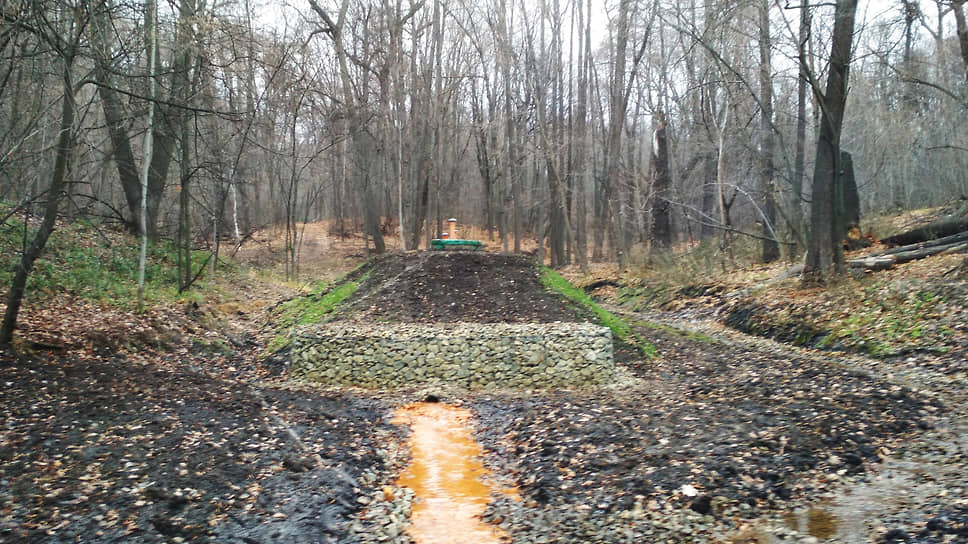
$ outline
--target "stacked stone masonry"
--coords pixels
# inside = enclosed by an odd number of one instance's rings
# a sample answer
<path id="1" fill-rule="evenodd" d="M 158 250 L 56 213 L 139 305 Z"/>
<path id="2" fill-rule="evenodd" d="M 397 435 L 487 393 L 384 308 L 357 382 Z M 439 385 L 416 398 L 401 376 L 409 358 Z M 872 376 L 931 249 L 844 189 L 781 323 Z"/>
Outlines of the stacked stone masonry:
<path id="1" fill-rule="evenodd" d="M 611 333 L 608 328 L 582 323 L 469 324 L 393 324 L 371 325 L 340 323 L 307 327 L 295 331 L 292 345 L 290 373 L 292 378 L 327 384 L 353 385 L 367 387 L 394 387 L 426 383 L 444 383 L 470 388 L 498 387 L 535 389 L 604 384 L 613 380 L 615 371 Z"/>

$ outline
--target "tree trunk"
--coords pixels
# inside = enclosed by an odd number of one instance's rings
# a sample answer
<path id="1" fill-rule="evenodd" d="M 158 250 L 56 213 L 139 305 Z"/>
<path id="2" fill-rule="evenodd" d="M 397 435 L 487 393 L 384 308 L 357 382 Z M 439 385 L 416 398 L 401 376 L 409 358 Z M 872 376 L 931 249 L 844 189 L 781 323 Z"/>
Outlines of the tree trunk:
<path id="1" fill-rule="evenodd" d="M 726 270 L 725 258 L 728 257 L 731 265 L 734 259 L 731 243 L 731 226 L 730 209 L 734 200 L 726 198 L 726 138 L 730 112 L 729 95 L 728 95 L 723 107 L 723 116 L 721 124 L 718 128 L 718 143 L 716 169 L 716 183 L 718 204 L 720 216 L 720 223 L 723 229 L 720 249 L 724 257 L 722 269 Z"/>
<path id="2" fill-rule="evenodd" d="M 180 291 L 186 289 L 192 281 L 192 235 L 190 201 L 191 203 L 191 172 L 189 163 L 190 153 L 189 143 L 190 127 L 187 122 L 183 122 L 182 126 L 180 171 L 179 175 L 180 181 L 179 204 L 178 243 L 179 266 L 178 281 Z"/>
<path id="3" fill-rule="evenodd" d="M 606 143 L 605 174 L 603 180 L 602 202 L 603 206 L 602 220 L 608 224 L 612 237 L 616 258 L 620 268 L 624 267 L 626 256 L 625 242 L 621 237 L 622 231 L 618 209 L 620 204 L 617 200 L 616 195 L 620 179 L 620 165 L 622 136 L 627 108 L 627 102 L 625 92 L 625 80 L 626 60 L 629 36 L 631 1 L 627 0 L 620 0 L 614 51 L 614 63 L 610 85 L 610 113 Z"/>
<path id="4" fill-rule="evenodd" d="M 147 219 L 148 185 L 150 169 L 150 159 L 153 147 L 156 84 L 155 75 L 157 43 L 157 4 L 155 0 L 148 0 L 145 6 L 146 14 L 145 21 L 146 49 L 148 60 L 148 66 L 147 75 L 149 79 L 149 88 L 148 121 L 144 139 L 141 183 L 140 220 L 139 230 L 141 234 L 141 245 L 139 257 L 137 303 L 138 312 L 144 311 L 144 293 L 147 259 L 148 237 Z"/>
<path id="5" fill-rule="evenodd" d="M 500 233 L 502 241 L 502 248 L 505 253 L 509 252 L 508 237 L 509 228 L 513 230 L 515 252 L 520 252 L 520 225 L 518 209 L 519 201 L 519 180 L 515 180 L 516 172 L 517 152 L 514 119 L 514 98 L 512 94 L 511 67 L 514 54 L 511 35 L 507 19 L 507 6 L 505 0 L 500 0 L 497 10 L 497 37 L 498 45 L 497 60 L 503 82 L 504 96 L 505 159 L 503 173 L 503 187 L 501 191 L 502 204 Z"/>
<path id="6" fill-rule="evenodd" d="M 715 232 L 714 226 L 711 222 L 714 217 L 716 207 L 717 161 L 716 153 L 710 151 L 705 153 L 703 159 L 703 175 L 702 198 L 701 208 L 702 214 L 700 232 L 700 240 L 707 240 L 711 238 Z"/>
<path id="7" fill-rule="evenodd" d="M 343 31 L 350 0 L 342 0 L 336 20 L 332 19 L 328 11 L 322 8 L 316 0 L 309 0 L 310 7 L 322 19 L 326 26 L 323 30 L 332 40 L 337 59 L 345 111 L 347 132 L 346 136 L 350 143 L 349 148 L 355 154 L 359 168 L 356 174 L 362 177 L 357 185 L 361 192 L 364 220 L 364 228 L 367 235 L 373 237 L 376 253 L 385 253 L 385 245 L 380 227 L 378 210 L 375 209 L 377 198 L 371 186 L 374 181 L 370 172 L 369 153 L 374 151 L 369 144 L 358 141 L 362 138 L 372 137 L 366 133 L 360 105 L 350 78 L 349 60 L 343 39 Z"/>
<path id="8" fill-rule="evenodd" d="M 838 0 L 833 31 L 829 71 L 826 93 L 818 99 L 821 105 L 821 119 L 814 170 L 811 210 L 811 234 L 803 280 L 808 283 L 824 283 L 832 273 L 843 273 L 843 252 L 838 235 L 838 226 L 844 218 L 835 216 L 843 193 L 839 190 L 840 137 L 846 102 L 852 40 L 857 6 L 857 0 Z"/>
<path id="9" fill-rule="evenodd" d="M 968 24 L 964 12 L 964 8 L 965 0 L 952 0 L 952 8 L 955 16 L 957 33 L 962 58 L 964 64 L 965 80 L 968 84 Z"/>
<path id="10" fill-rule="evenodd" d="M 113 69 L 109 64 L 108 60 L 111 56 L 106 29 L 111 26 L 108 15 L 93 19 L 91 26 L 92 48 L 95 57 L 93 74 L 96 82 L 107 129 L 112 146 L 111 154 L 117 169 L 121 185 L 131 217 L 126 222 L 130 231 L 137 232 L 141 223 L 140 213 L 141 185 L 131 143 L 124 125 L 125 121 L 125 114 L 120 95 L 114 88 L 115 83 L 111 74 Z"/>
<path id="11" fill-rule="evenodd" d="M 50 186 L 47 193 L 47 200 L 41 224 L 30 243 L 25 249 L 15 270 L 14 277 L 7 295 L 7 302 L 3 320 L 0 326 L 0 346 L 9 345 L 12 341 L 28 278 L 33 269 L 34 263 L 41 255 L 54 228 L 74 148 L 73 127 L 76 107 L 72 74 L 73 54 L 68 54 L 63 60 L 64 65 L 63 82 L 63 99 L 61 117 L 54 169 Z"/>
<path id="12" fill-rule="evenodd" d="M 485 120 L 481 96 L 477 86 L 477 78 L 471 80 L 471 107 L 474 126 L 474 139 L 477 163 L 483 186 L 484 219 L 489 241 L 493 241 L 493 210 L 492 205 L 494 181 L 494 172 L 491 161 L 492 148 L 491 147 L 492 135 L 491 124 L 494 116 L 490 114 L 493 110 L 490 104 L 490 97 L 488 92 L 489 114 Z"/>
<path id="13" fill-rule="evenodd" d="M 789 227 L 798 243 L 803 243 L 803 209 L 802 205 L 803 191 L 803 181 L 805 177 L 805 168 L 807 115 L 806 111 L 807 99 L 807 89 L 809 77 L 806 62 L 806 42 L 809 38 L 810 30 L 810 21 L 809 6 L 808 2 L 803 2 L 800 9 L 800 22 L 798 40 L 799 57 L 804 61 L 800 63 L 797 90 L 797 115 L 794 164 L 792 184 L 792 189 L 787 200 L 787 215 L 789 219 Z"/>
<path id="14" fill-rule="evenodd" d="M 860 214 L 860 203 L 858 189 L 855 176 L 852 155 L 845 151 L 841 151 L 840 158 L 840 167 L 839 174 L 842 180 L 840 184 L 843 192 L 843 230 L 841 237 L 846 236 L 847 232 L 853 227 L 859 227 L 861 215 Z"/>
<path id="15" fill-rule="evenodd" d="M 669 166 L 668 140 L 666 132 L 667 127 L 663 113 L 657 113 L 658 124 L 654 133 L 654 154 L 653 158 L 654 194 L 651 235 L 654 247 L 661 250 L 671 247 L 672 239 L 670 205 L 670 198 L 671 178 Z"/>
<path id="16" fill-rule="evenodd" d="M 131 230 L 140 231 L 142 188 L 136 160 L 130 144 L 130 136 L 126 127 L 126 117 L 120 95 L 114 88 L 115 83 L 111 74 L 115 68 L 108 63 L 111 54 L 106 31 L 109 22 L 102 18 L 91 23 L 95 55 L 94 78 L 97 83 L 106 125 L 112 144 L 112 157 L 115 162 L 131 218 L 126 223 Z M 154 133 L 154 145 L 150 160 L 148 187 L 146 198 L 147 211 L 144 223 L 150 238 L 156 238 L 158 216 L 176 141 L 171 129 L 178 124 L 173 120 L 184 113 L 155 103 L 156 114 L 152 129 Z M 177 56 L 171 70 L 173 79 L 170 99 L 181 100 L 187 89 L 188 53 Z M 179 9 L 180 23 L 194 16 L 194 3 L 190 0 L 184 0 Z"/>
<path id="17" fill-rule="evenodd" d="M 768 263 L 777 260 L 780 256 L 779 244 L 776 238 L 775 225 L 776 219 L 775 182 L 775 137 L 773 125 L 773 94 L 771 50 L 771 38 L 769 12 L 770 0 L 759 0 L 759 47 L 760 61 L 759 72 L 760 94 L 760 146 L 759 190 L 763 207 L 762 212 L 762 261 Z"/>
<path id="18" fill-rule="evenodd" d="M 590 4 L 586 14 L 582 7 L 581 0 L 574 3 L 577 8 L 579 16 L 579 42 L 583 45 L 579 46 L 579 61 L 578 102 L 575 112 L 575 125 L 577 133 L 577 144 L 574 151 L 574 163 L 573 167 L 576 187 L 573 196 L 576 202 L 575 211 L 576 244 L 575 253 L 579 264 L 583 270 L 587 267 L 588 253 L 587 208 L 587 197 L 586 190 L 589 178 L 589 161 L 591 141 L 588 137 L 589 68 L 591 59 Z"/>

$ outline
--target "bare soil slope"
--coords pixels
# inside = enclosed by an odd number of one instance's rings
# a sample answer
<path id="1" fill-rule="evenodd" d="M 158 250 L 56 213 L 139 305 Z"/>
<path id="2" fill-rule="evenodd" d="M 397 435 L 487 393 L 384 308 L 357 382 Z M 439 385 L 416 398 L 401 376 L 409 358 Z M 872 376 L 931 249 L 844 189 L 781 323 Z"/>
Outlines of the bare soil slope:
<path id="1" fill-rule="evenodd" d="M 585 320 L 583 316 L 559 297 L 542 286 L 535 261 L 529 257 L 481 252 L 414 252 L 391 254 L 375 260 L 371 266 L 357 272 L 357 277 L 369 271 L 367 279 L 351 299 L 338 312 L 338 318 L 364 322 L 396 321 L 433 323 L 458 321 L 490 323 L 501 322 L 572 322 Z"/>

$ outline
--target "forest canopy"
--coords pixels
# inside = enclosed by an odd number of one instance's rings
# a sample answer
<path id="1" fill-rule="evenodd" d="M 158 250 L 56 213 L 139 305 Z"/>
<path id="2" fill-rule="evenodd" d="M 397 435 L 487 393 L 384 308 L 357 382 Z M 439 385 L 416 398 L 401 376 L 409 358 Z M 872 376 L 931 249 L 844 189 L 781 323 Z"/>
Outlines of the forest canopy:
<path id="1" fill-rule="evenodd" d="M 0 36 L 0 196 L 6 216 L 36 217 L 41 227 L 18 265 L 29 273 L 30 247 L 44 248 L 44 217 L 62 216 L 117 223 L 150 239 L 173 238 L 179 248 L 179 285 L 188 286 L 201 263 L 192 263 L 192 248 L 227 240 L 238 243 L 257 228 L 285 228 L 288 274 L 296 276 L 302 223 L 326 220 L 338 236 L 363 230 L 368 251 L 425 248 L 451 216 L 485 229 L 488 243 L 519 253 L 523 238 L 539 239 L 539 254 L 553 266 L 614 259 L 624 266 L 630 255 L 707 242 L 726 257 L 736 236 L 761 243 L 763 261 L 800 257 L 811 240 L 837 247 L 840 234 L 818 235 L 812 203 L 821 202 L 848 223 L 840 177 L 849 158 L 859 213 L 932 205 L 968 195 L 968 122 L 968 37 L 962 0 L 801 2 L 696 0 L 475 0 L 307 0 L 285 6 L 271 2 L 187 0 L 124 2 L 109 0 L 40 0 L 3 3 Z M 830 186 L 816 186 L 819 158 L 829 163 Z"/>

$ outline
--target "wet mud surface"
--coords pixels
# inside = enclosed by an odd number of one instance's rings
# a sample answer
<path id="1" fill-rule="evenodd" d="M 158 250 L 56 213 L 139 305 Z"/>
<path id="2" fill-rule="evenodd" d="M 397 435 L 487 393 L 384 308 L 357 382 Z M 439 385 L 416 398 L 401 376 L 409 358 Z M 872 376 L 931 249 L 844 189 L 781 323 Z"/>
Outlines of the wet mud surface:
<path id="1" fill-rule="evenodd" d="M 696 339 L 671 332 L 641 331 L 658 344 L 660 358 L 637 365 L 623 384 L 597 391 L 480 396 L 472 404 L 480 415 L 480 439 L 505 471 L 515 474 L 524 500 L 522 504 L 500 503 L 494 510 L 512 519 L 507 526 L 516 542 L 734 541 L 755 542 L 757 522 L 817 501 L 870 471 L 876 472 L 890 452 L 928 427 L 945 408 L 939 400 L 819 357 L 799 357 L 795 352 Z"/>
<path id="2" fill-rule="evenodd" d="M 23 361 L 0 368 L 0 407 L 5 419 L 0 435 L 0 542 L 345 542 L 349 533 L 348 521 L 360 508 L 357 495 L 387 470 L 377 442 L 381 432 L 395 433 L 397 429 L 382 421 L 387 409 L 382 402 L 348 393 L 332 392 L 301 393 L 219 379 L 209 375 L 114 360 Z"/>

